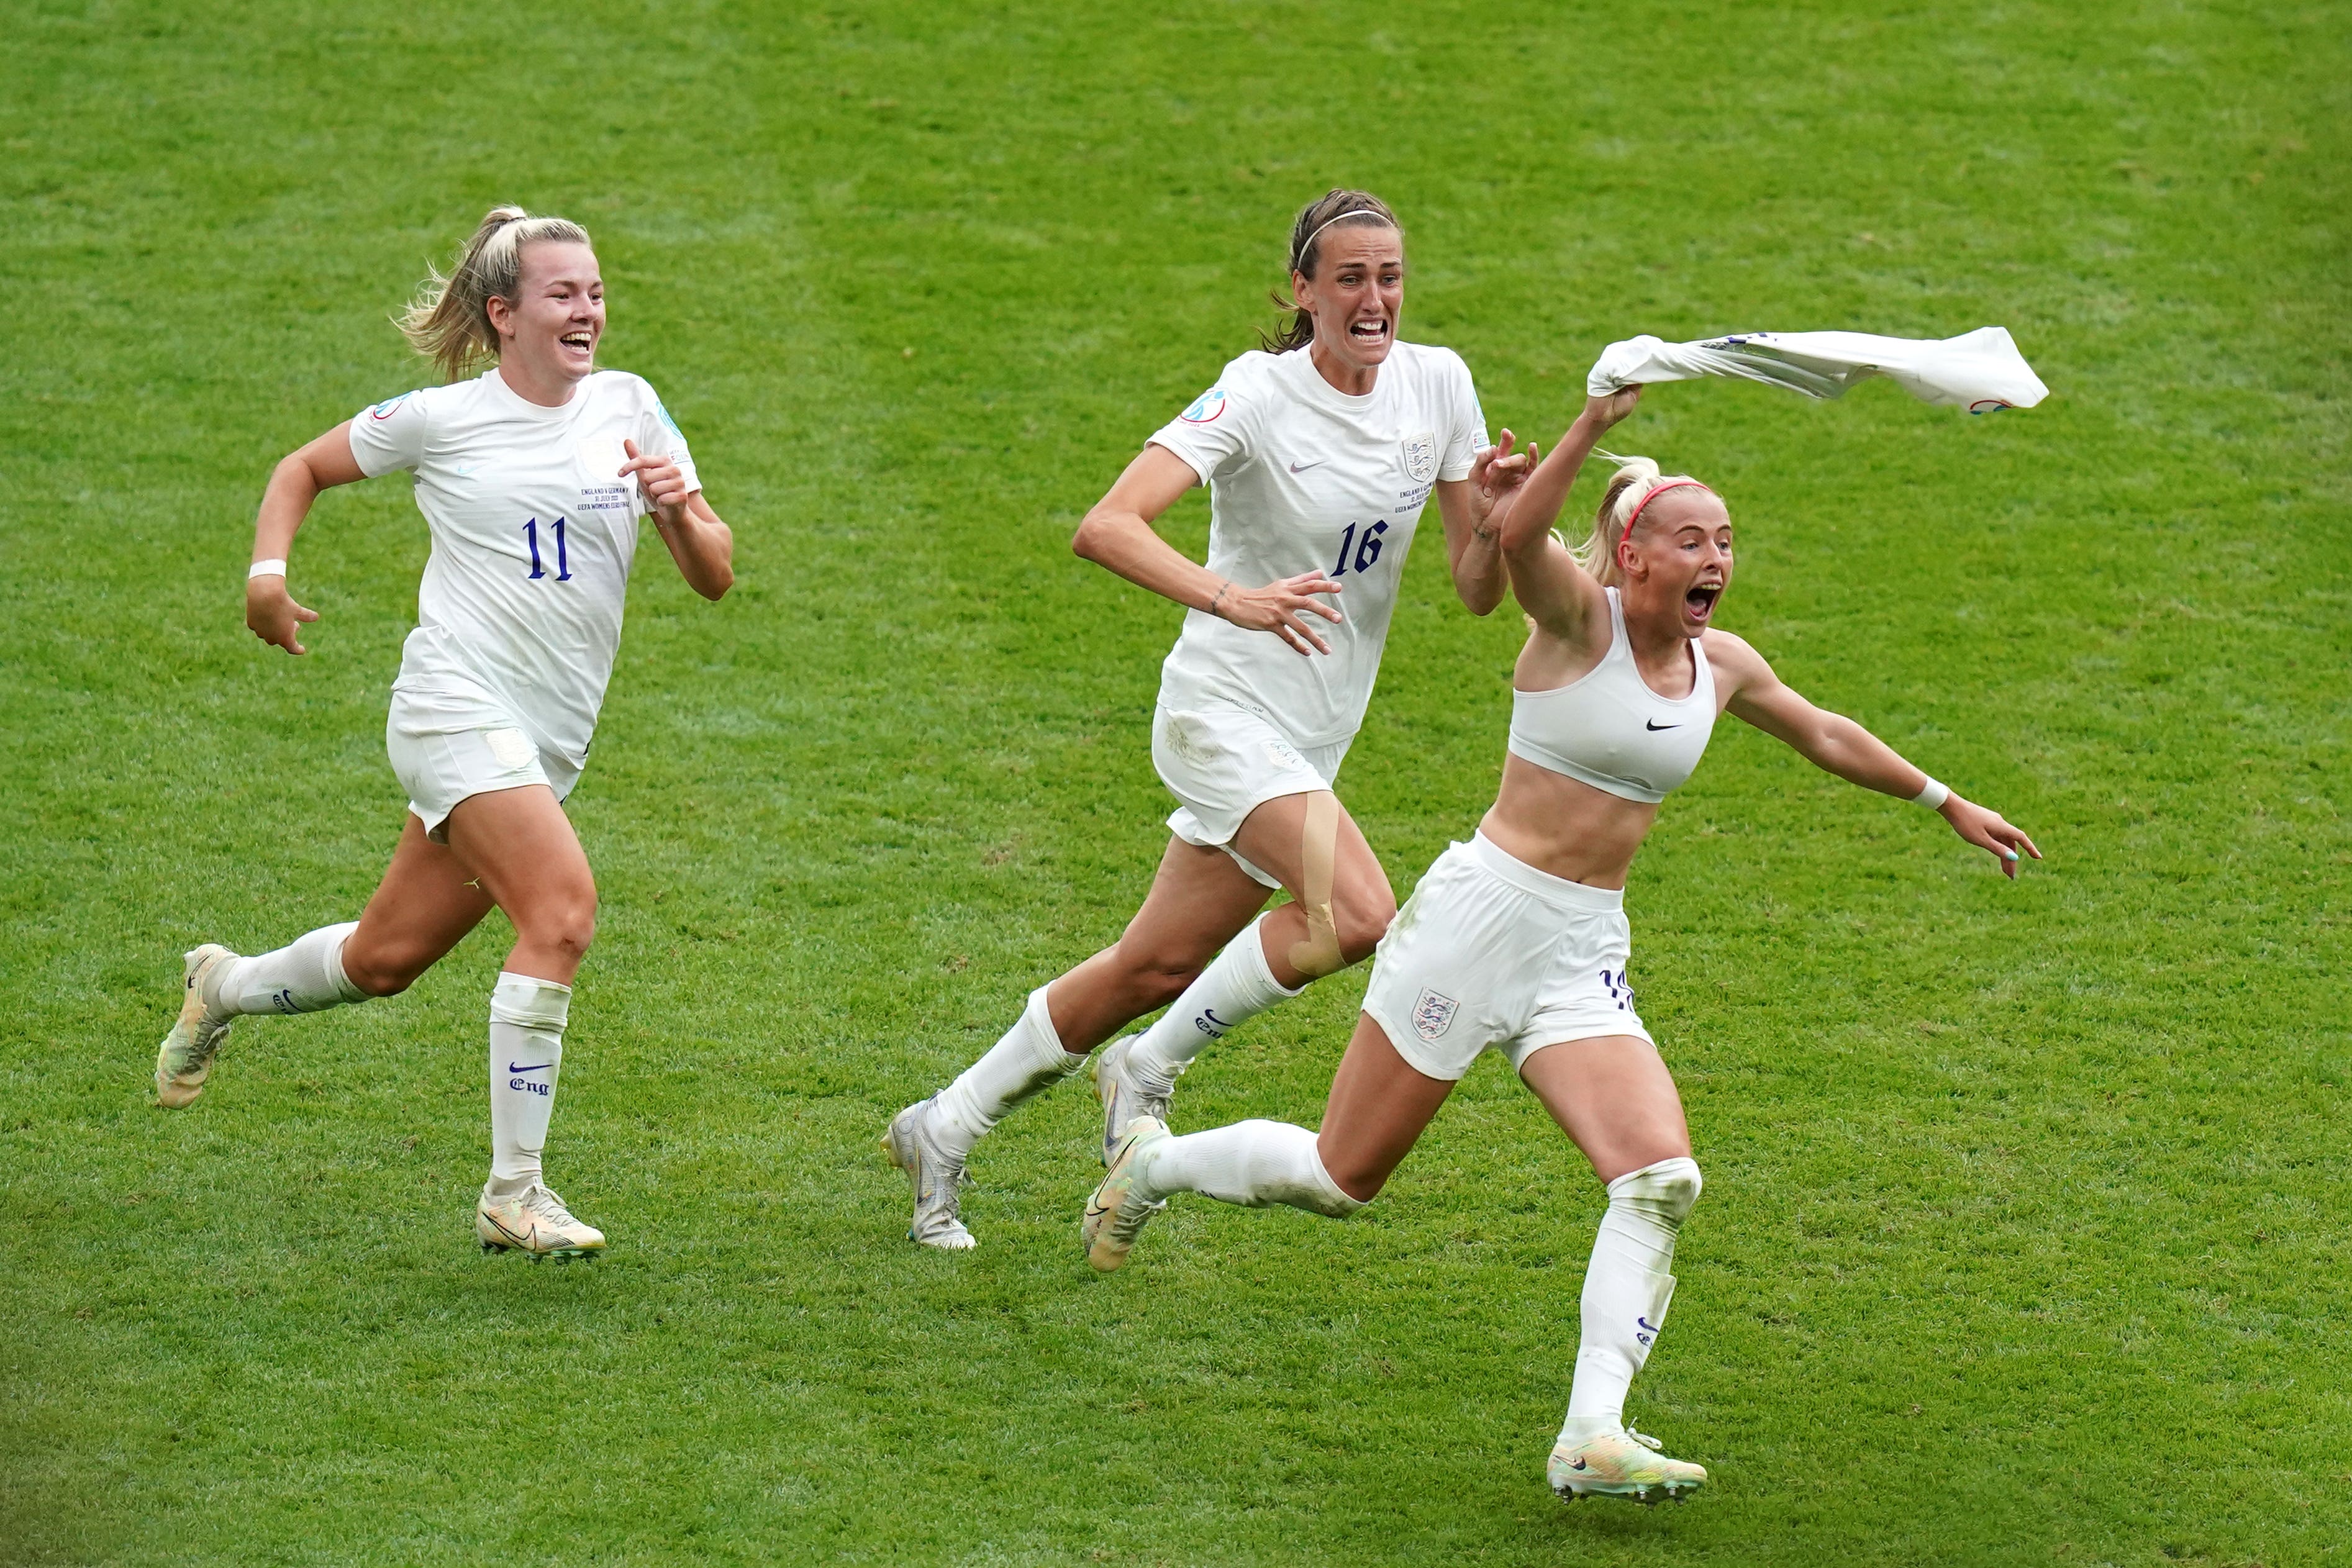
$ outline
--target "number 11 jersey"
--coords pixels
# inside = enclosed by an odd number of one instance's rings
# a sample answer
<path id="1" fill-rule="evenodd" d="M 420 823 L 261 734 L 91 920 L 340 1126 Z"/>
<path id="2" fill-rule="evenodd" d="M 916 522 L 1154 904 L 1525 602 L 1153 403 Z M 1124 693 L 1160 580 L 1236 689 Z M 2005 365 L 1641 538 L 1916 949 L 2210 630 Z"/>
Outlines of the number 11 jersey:
<path id="1" fill-rule="evenodd" d="M 634 374 L 606 371 L 589 374 L 562 408 L 542 407 L 517 394 L 493 369 L 473 381 L 413 392 L 362 411 L 350 423 L 351 444 L 359 465 L 370 477 L 401 468 L 415 472 L 416 502 L 429 527 L 433 546 L 418 591 L 418 626 L 406 639 L 397 689 L 426 698 L 455 719 L 478 708 L 489 725 L 520 722 L 537 744 L 583 766 L 616 655 L 640 517 L 650 512 L 633 476 L 620 477 L 627 439 L 646 455 L 667 455 L 699 487 L 686 442 L 648 383 Z"/>
<path id="2" fill-rule="evenodd" d="M 1340 583 L 1341 593 L 1320 596 L 1344 617 L 1336 624 L 1311 614 L 1297 617 L 1328 643 L 1331 653 L 1300 655 L 1272 632 L 1246 630 L 1197 610 L 1187 612 L 1179 641 L 1163 665 L 1160 706 L 1181 712 L 1223 703 L 1261 711 L 1302 748 L 1338 744 L 1358 730 L 1373 688 L 1408 548 L 1435 481 L 1465 479 L 1487 436 L 1468 368 L 1451 350 L 1398 341 L 1381 367 L 1371 392 L 1359 396 L 1339 392 L 1313 367 L 1310 350 L 1247 353 L 1229 363 L 1218 383 L 1150 439 L 1187 461 L 1212 492 L 1208 568 L 1238 587 L 1253 589 L 1313 570 Z"/>

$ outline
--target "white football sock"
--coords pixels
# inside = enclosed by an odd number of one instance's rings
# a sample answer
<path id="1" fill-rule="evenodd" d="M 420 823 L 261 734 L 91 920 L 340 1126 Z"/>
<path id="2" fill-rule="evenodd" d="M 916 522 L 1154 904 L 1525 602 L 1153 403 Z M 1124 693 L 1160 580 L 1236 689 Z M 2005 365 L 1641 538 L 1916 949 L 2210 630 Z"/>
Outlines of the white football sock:
<path id="1" fill-rule="evenodd" d="M 930 1134 L 950 1156 L 962 1156 L 1013 1108 L 1084 1066 L 1087 1055 L 1066 1052 L 1052 1022 L 1046 1002 L 1047 987 L 1032 991 L 1020 1017 L 997 1043 L 936 1097 Z"/>
<path id="2" fill-rule="evenodd" d="M 355 921 L 324 927 L 307 933 L 287 947 L 222 965 L 215 995 L 207 999 L 213 1011 L 233 1015 L 308 1013 L 368 999 L 365 994 L 351 983 L 342 967 L 341 954 L 345 942 L 358 925 Z"/>
<path id="3" fill-rule="evenodd" d="M 1152 1148 L 1144 1169 L 1138 1172 L 1138 1186 L 1149 1197 L 1160 1200 L 1174 1192 L 1192 1191 L 1229 1203 L 1251 1207 L 1284 1204 L 1337 1218 L 1346 1218 L 1366 1205 L 1349 1196 L 1331 1178 L 1319 1158 L 1316 1134 L 1296 1125 L 1265 1120 L 1252 1120 L 1171 1139 Z"/>
<path id="4" fill-rule="evenodd" d="M 1569 1407 L 1558 1441 L 1570 1445 L 1622 1429 L 1624 1397 L 1661 1330 L 1675 1282 L 1669 1270 L 1680 1226 L 1698 1197 L 1703 1181 L 1696 1163 L 1685 1155 L 1659 1162 L 1608 1183 L 1609 1205 L 1600 1226 L 1581 1293 L 1580 1345 Z"/>
<path id="5" fill-rule="evenodd" d="M 1220 1040 L 1241 1023 L 1301 993 L 1277 984 L 1265 956 L 1261 928 L 1265 916 L 1262 915 L 1223 948 L 1209 966 L 1130 1049 L 1129 1061 L 1172 1083 L 1210 1040 Z"/>
<path id="6" fill-rule="evenodd" d="M 570 986 L 502 970 L 491 995 L 488 1061 L 493 1147 L 490 1189 L 497 1196 L 509 1196 L 539 1179 L 562 1052 L 562 1040 L 572 992 Z"/>

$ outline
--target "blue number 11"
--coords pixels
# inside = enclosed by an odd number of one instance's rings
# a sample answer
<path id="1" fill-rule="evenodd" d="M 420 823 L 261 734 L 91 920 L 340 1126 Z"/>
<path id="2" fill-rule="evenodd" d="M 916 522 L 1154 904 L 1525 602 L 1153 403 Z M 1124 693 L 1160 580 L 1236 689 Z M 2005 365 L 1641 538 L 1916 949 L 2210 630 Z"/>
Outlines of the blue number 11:
<path id="1" fill-rule="evenodd" d="M 567 527 L 565 518 L 560 517 L 553 520 L 552 528 L 558 556 L 559 569 L 555 581 L 570 581 L 566 536 Z M 532 580 L 545 577 L 540 551 L 537 521 L 535 517 L 527 521 L 524 530 L 530 552 L 531 569 L 528 575 Z"/>

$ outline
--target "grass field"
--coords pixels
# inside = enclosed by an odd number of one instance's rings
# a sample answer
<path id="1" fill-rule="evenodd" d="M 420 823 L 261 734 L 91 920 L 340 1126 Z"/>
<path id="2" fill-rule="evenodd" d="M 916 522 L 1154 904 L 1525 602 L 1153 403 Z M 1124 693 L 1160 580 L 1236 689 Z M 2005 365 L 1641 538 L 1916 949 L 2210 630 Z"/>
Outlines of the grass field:
<path id="1" fill-rule="evenodd" d="M 2347 568 L 2347 16 L 2327 5 L 1324 6 L 1205 1 L 1139 22 L 1111 7 L 590 4 L 554 11 L 20 2 L 0 114 L 0 1563 L 1370 1563 L 1669 1564 L 2316 1563 L 2352 1561 L 2352 1250 L 2346 1241 Z M 1724 615 L 1803 688 L 2030 829 L 2050 856 L 2012 887 L 1920 812 L 1849 789 L 1729 724 L 1634 871 L 1635 982 L 1685 1090 L 1708 1189 L 1684 1238 L 1674 1320 L 1632 1411 L 1717 1480 L 1684 1510 L 1561 1509 L 1542 1488 L 1599 1193 L 1527 1094 L 1486 1061 L 1380 1203 L 1350 1225 L 1180 1202 L 1119 1276 L 1092 1278 L 1075 1246 L 1094 1122 L 1075 1087 L 1013 1119 L 978 1156 L 970 1256 L 914 1249 L 875 1134 L 996 1036 L 1026 990 L 1112 936 L 1164 841 L 1145 725 L 1175 612 L 1069 557 L 1068 530 L 1140 440 L 1252 341 L 1297 204 L 1340 181 L 1381 190 L 1412 225 L 1406 335 L 1462 350 L 1494 422 L 1551 440 L 1609 339 L 1824 326 L 1929 336 L 2005 323 L 2054 390 L 2036 412 L 1971 422 L 1874 386 L 1827 406 L 1732 383 L 1661 389 L 1622 438 L 1717 484 L 1745 531 Z M 259 946 L 358 911 L 401 821 L 381 725 L 426 538 L 402 482 L 335 492 L 299 541 L 296 592 L 325 613 L 301 662 L 257 645 L 237 608 L 254 503 L 276 457 L 371 401 L 423 382 L 385 317 L 497 199 L 574 214 L 596 232 L 614 304 L 604 358 L 660 385 L 739 538 L 739 591 L 703 606 L 648 544 L 612 701 L 574 810 L 605 904 L 573 1017 L 550 1177 L 614 1243 L 591 1268 L 479 1257 L 467 1225 L 486 1145 L 479 1043 L 498 918 L 405 997 L 323 1018 L 241 1023 L 214 1088 L 187 1113 L 152 1110 L 148 1078 L 188 945 Z M 1463 613 L 1432 541 L 1412 559 L 1381 690 L 1341 786 L 1402 892 L 1486 804 L 1498 767 L 1516 620 Z M 1178 1124 L 1314 1118 L 1364 981 L 1358 970 L 1240 1034 L 1186 1079 Z M 1197 552 L 1207 509 L 1194 497 L 1169 533 Z"/>

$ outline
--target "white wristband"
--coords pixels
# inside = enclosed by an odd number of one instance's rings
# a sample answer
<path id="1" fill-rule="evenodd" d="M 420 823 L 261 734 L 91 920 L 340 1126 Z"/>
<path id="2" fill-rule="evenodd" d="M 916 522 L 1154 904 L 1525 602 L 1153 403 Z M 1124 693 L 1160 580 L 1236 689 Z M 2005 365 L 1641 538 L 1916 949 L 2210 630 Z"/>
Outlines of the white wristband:
<path id="1" fill-rule="evenodd" d="M 254 562 L 248 570 L 248 580 L 264 576 L 286 577 L 289 564 L 282 558 Z"/>
<path id="2" fill-rule="evenodd" d="M 1951 794 L 1948 787 L 1929 776 L 1923 789 L 1912 799 L 1913 803 L 1927 807 L 1931 810 L 1939 810 Z"/>

